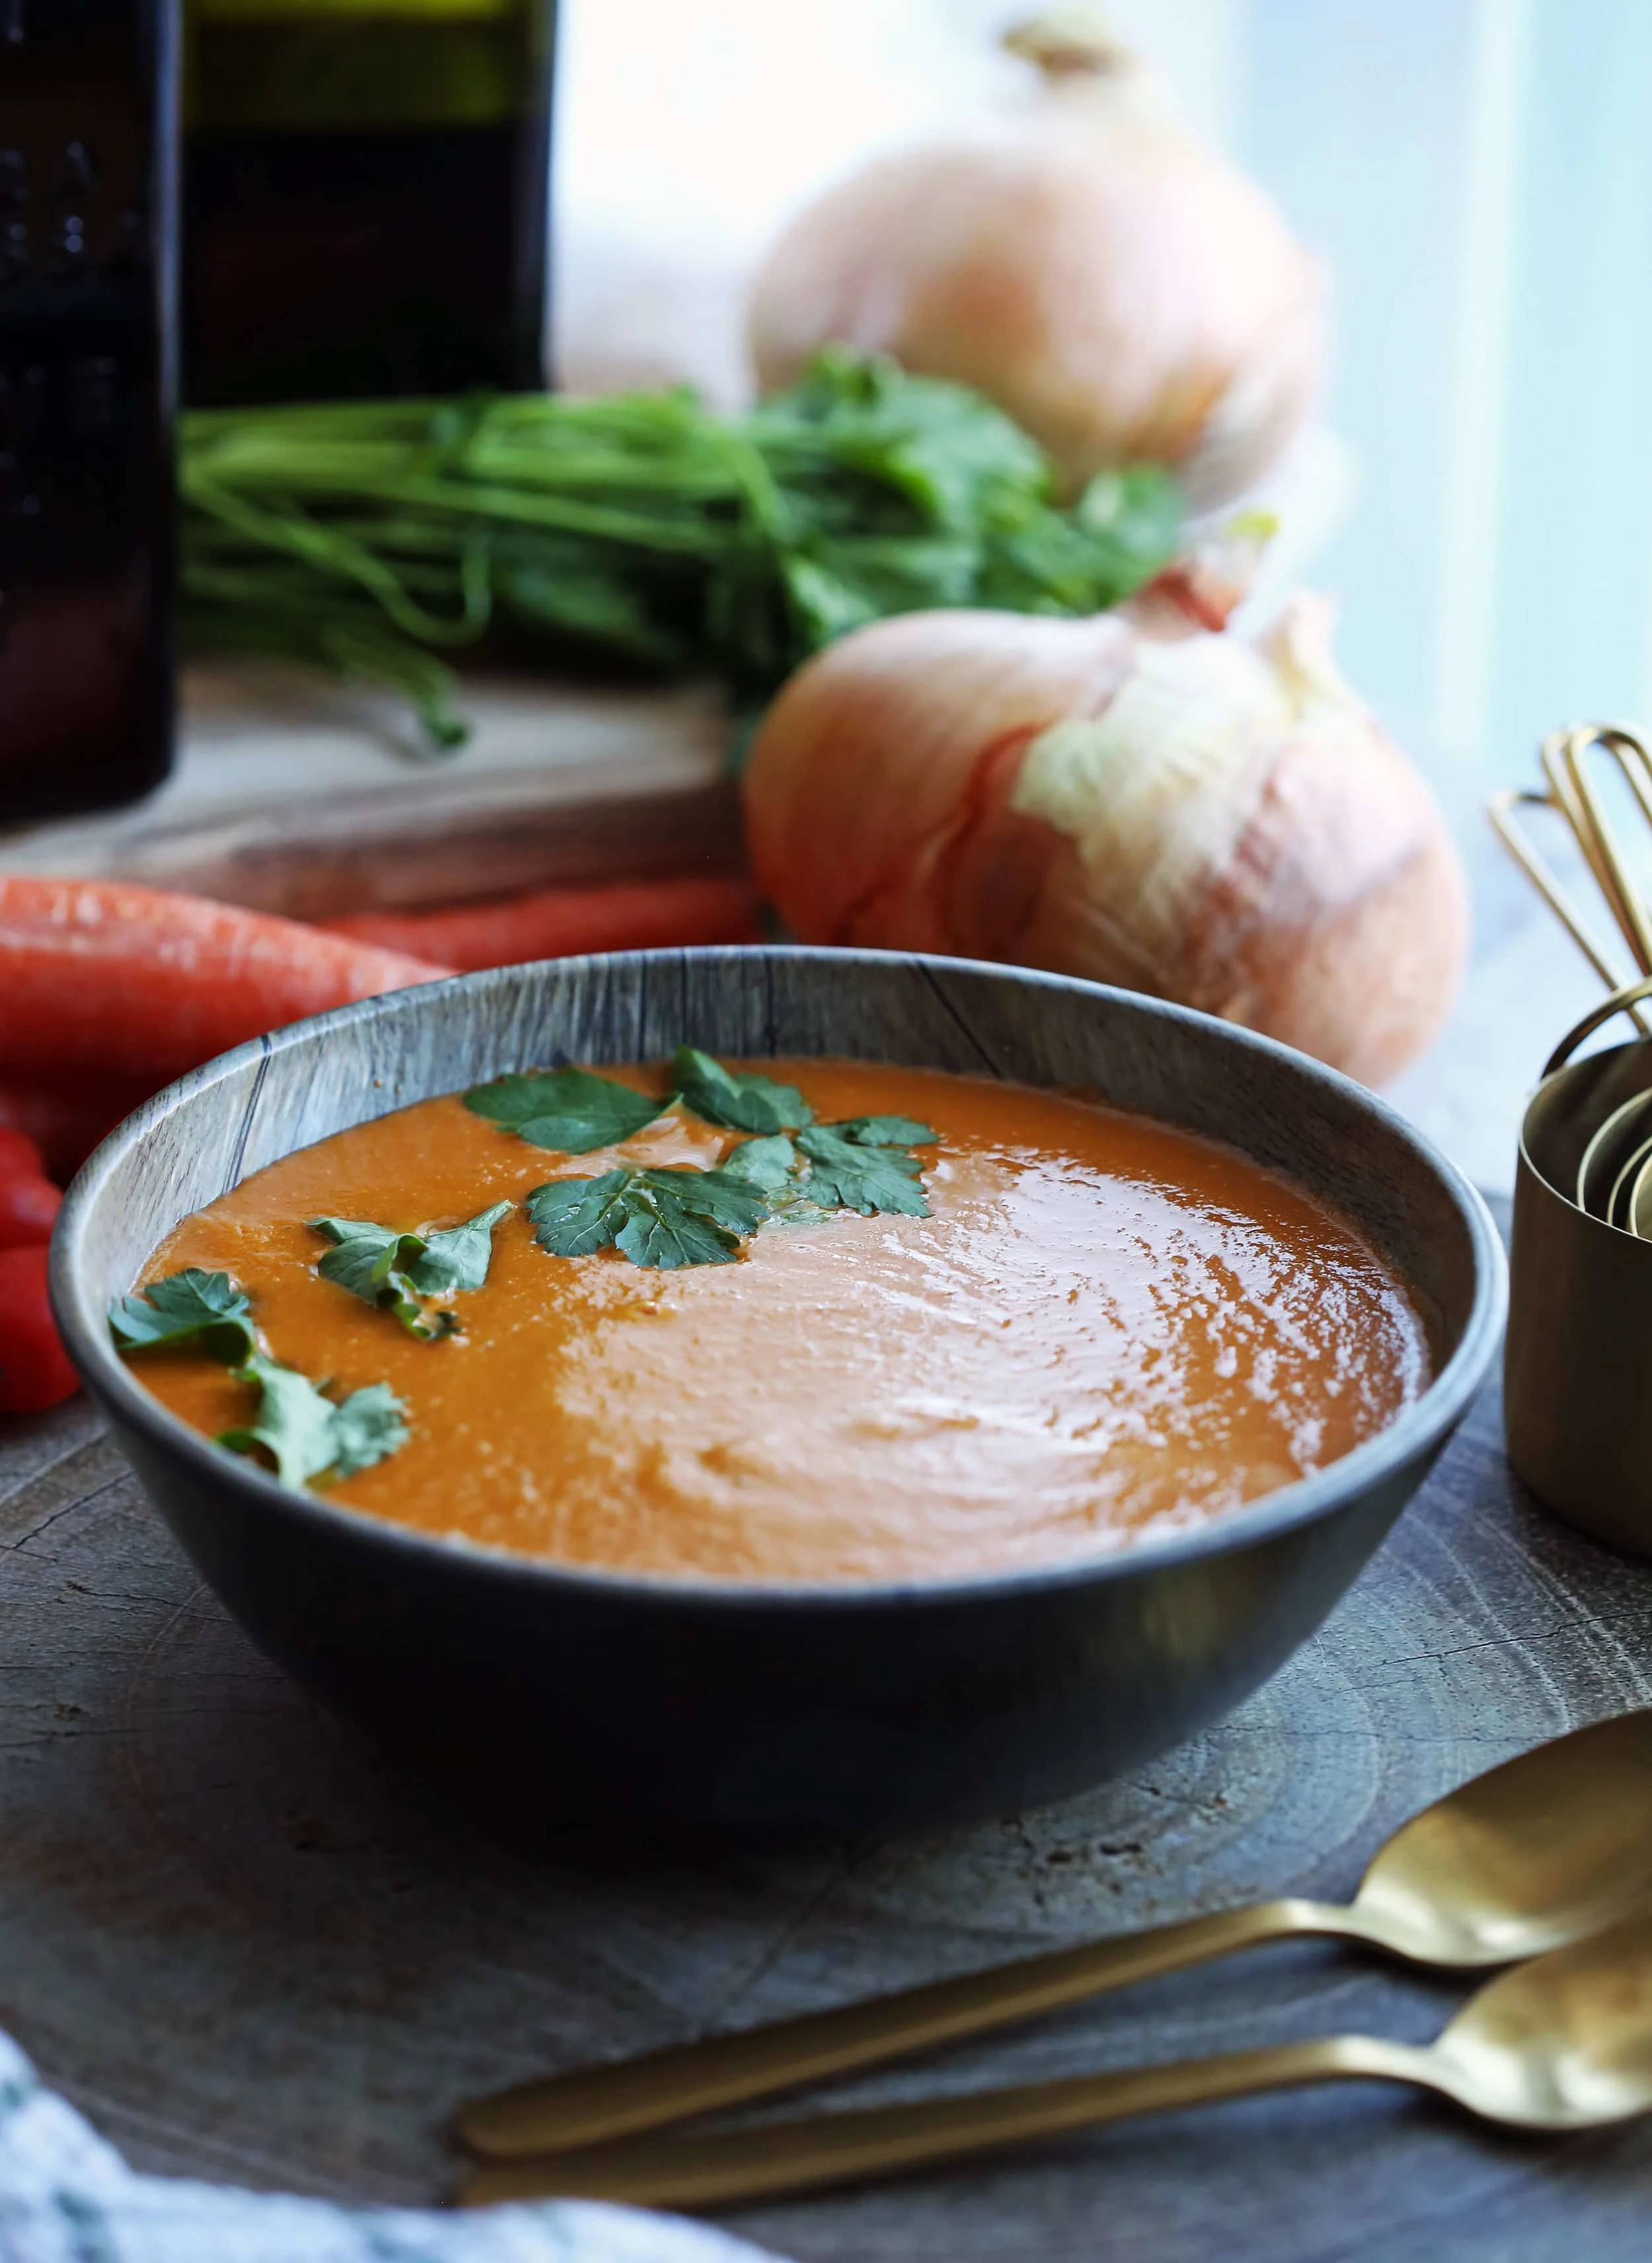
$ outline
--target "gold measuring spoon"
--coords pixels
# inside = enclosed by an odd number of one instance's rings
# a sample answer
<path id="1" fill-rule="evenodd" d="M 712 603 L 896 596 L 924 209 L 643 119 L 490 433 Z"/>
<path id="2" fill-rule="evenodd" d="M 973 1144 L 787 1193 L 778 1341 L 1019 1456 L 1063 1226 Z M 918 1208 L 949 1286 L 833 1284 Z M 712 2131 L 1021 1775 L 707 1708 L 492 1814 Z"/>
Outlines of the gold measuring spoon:
<path id="1" fill-rule="evenodd" d="M 811 2083 L 1055 2010 L 1114 1989 L 1267 1941 L 1306 1934 L 1349 1937 L 1424 1965 L 1472 1967 L 1511 1963 L 1580 1939 L 1652 1898 L 1652 1710 L 1641 1710 L 1560 1737 L 1476 1777 L 1406 1823 L 1375 1855 L 1349 1906 L 1293 1898 L 1211 1914 L 514 2088 L 469 2103 L 458 2116 L 457 2135 L 476 2153 L 505 2160 L 582 2146 Z"/>
<path id="2" fill-rule="evenodd" d="M 1425 2086 L 1485 2120 L 1536 2131 L 1591 2129 L 1652 2111 L 1652 1914 L 1644 1914 L 1502 1974 L 1482 1987 L 1428 2048 L 1357 2035 L 1302 2042 L 941 2100 L 831 2115 L 703 2136 L 651 2137 L 478 2172 L 459 2196 L 469 2205 L 547 2195 L 590 2197 L 679 2209 L 709 2208 L 872 2178 L 1151 2113 L 1329 2079 L 1374 2079 Z"/>

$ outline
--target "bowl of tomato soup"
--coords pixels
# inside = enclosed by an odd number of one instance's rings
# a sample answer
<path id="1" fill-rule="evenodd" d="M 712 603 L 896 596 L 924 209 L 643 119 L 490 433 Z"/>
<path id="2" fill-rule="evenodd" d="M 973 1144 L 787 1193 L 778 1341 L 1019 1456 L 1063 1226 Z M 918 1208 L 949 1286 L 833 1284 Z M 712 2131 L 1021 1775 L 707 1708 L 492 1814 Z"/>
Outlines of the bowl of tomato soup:
<path id="1" fill-rule="evenodd" d="M 1482 1379 L 1502 1320 L 1503 1258 L 1482 1204 L 1449 1164 L 1371 1094 L 1289 1050 L 1193 1012 L 1068 979 L 938 959 L 780 948 L 624 955 L 494 971 L 366 1001 L 243 1046 L 159 1095 L 105 1143 L 69 1195 L 54 1253 L 54 1295 L 70 1352 L 174 1533 L 255 1641 L 325 1698 L 435 1765 L 530 1804 L 542 1818 L 792 1835 L 923 1829 L 1061 1798 L 1153 1755 L 1245 1696 L 1317 1628 L 1397 1515 Z"/>

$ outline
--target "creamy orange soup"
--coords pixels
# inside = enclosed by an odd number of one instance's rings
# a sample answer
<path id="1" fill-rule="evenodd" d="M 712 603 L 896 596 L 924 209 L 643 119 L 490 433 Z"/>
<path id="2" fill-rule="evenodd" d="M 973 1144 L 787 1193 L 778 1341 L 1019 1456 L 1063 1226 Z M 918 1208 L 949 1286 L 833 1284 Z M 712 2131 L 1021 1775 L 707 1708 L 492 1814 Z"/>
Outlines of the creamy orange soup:
<path id="1" fill-rule="evenodd" d="M 716 1167 L 739 1139 L 676 1109 L 617 1148 L 576 1156 L 546 1153 L 445 1096 L 339 1134 L 271 1166 L 179 1226 L 154 1254 L 148 1282 L 190 1266 L 224 1271 L 246 1291 L 267 1354 L 342 1392 L 383 1382 L 404 1402 L 409 1436 L 390 1458 L 322 1488 L 357 1509 L 429 1532 L 572 1564 L 748 1581 L 849 1582 L 1046 1565 L 1198 1525 L 1331 1463 L 1389 1423 L 1429 1380 L 1424 1330 L 1402 1284 L 1345 1220 L 1234 1153 L 1142 1118 L 1049 1093 L 936 1073 L 813 1060 L 745 1065 L 801 1087 L 822 1121 L 892 1113 L 924 1120 L 940 1137 L 920 1153 L 930 1217 L 833 1211 L 762 1225 L 732 1262 L 646 1271 L 618 1254 L 547 1255 L 518 1205 L 496 1226 L 486 1284 L 452 1300 L 457 1333 L 430 1342 L 318 1275 L 317 1215 L 369 1219 L 408 1232 L 451 1225 L 560 1176 L 592 1176 L 622 1165 Z M 256 1391 L 202 1356 L 155 1350 L 133 1363 L 147 1385 L 184 1421 L 213 1435 L 249 1421 Z M 662 1069 L 602 1070 L 643 1092 L 667 1090 Z"/>

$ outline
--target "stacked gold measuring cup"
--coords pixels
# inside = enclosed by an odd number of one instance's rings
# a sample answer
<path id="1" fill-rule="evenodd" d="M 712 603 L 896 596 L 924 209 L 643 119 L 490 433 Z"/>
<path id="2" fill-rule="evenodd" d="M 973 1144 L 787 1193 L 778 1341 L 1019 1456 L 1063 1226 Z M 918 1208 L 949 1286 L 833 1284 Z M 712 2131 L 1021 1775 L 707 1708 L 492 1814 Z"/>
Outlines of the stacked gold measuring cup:
<path id="1" fill-rule="evenodd" d="M 1505 1361 L 1505 1413 L 1509 1457 L 1518 1473 L 1547 1506 L 1587 1533 L 1641 1556 L 1652 1556 L 1652 916 L 1625 858 L 1599 787 L 1603 772 L 1615 767 L 1648 827 L 1652 828 L 1652 756 L 1640 736 L 1621 727 L 1591 725 L 1554 734 L 1542 746 L 1543 791 L 1511 790 L 1494 798 L 1490 813 L 1499 835 L 1611 993 L 1555 1046 L 1524 1115 L 1517 1168 L 1511 1262 L 1511 1309 Z M 1639 973 L 1627 981 L 1529 835 L 1520 813 L 1540 806 L 1566 823 Z M 1633 1026 L 1627 1042 L 1579 1056 L 1579 1049 L 1620 1015 Z"/>

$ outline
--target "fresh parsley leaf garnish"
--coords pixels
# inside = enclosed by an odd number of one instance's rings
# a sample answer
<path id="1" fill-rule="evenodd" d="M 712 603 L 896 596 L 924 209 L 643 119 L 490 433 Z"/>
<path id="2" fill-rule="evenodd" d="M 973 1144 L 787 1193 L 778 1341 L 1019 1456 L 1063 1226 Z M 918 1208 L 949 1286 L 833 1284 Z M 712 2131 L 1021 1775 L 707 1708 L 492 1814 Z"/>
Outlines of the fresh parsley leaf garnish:
<path id="1" fill-rule="evenodd" d="M 719 1168 L 724 1175 L 740 1180 L 768 1195 L 788 1189 L 801 1164 L 794 1141 L 783 1133 L 744 1140 Z"/>
<path id="2" fill-rule="evenodd" d="M 616 1239 L 617 1247 L 638 1266 L 670 1270 L 684 1265 L 727 1262 L 738 1256 L 740 1240 L 755 1231 L 768 1214 L 768 1204 L 761 1190 L 718 1169 L 704 1171 L 671 1169 L 640 1172 L 630 1197 L 631 1214 Z"/>
<path id="3" fill-rule="evenodd" d="M 319 1261 L 318 1274 L 367 1303 L 389 1311 L 414 1334 L 430 1341 L 452 1332 L 456 1323 L 451 1312 L 425 1312 L 418 1299 L 478 1289 L 485 1283 L 490 1262 L 493 1229 L 511 1206 L 502 1201 L 462 1225 L 426 1235 L 400 1232 L 370 1222 L 321 1218 L 308 1223 L 334 1245 Z"/>
<path id="4" fill-rule="evenodd" d="M 824 1128 L 855 1145 L 870 1146 L 912 1146 L 938 1144 L 939 1136 L 934 1129 L 917 1120 L 898 1116 L 875 1116 L 838 1122 Z"/>
<path id="5" fill-rule="evenodd" d="M 689 1110 L 718 1126 L 751 1133 L 714 1170 L 617 1168 L 598 1176 L 560 1178 L 534 1190 L 525 1205 L 539 1246 L 557 1256 L 588 1256 L 614 1247 L 639 1266 L 660 1269 L 733 1261 L 741 1240 L 767 1219 L 837 1208 L 927 1217 L 921 1165 L 913 1151 L 939 1139 L 932 1126 L 903 1116 L 869 1116 L 820 1126 L 802 1092 L 761 1075 L 732 1070 L 694 1047 L 679 1046 L 671 1066 L 675 1095 Z M 544 1146 L 577 1153 L 626 1138 L 670 1104 L 644 1101 L 627 1088 L 581 1070 L 564 1069 L 543 1074 L 504 1078 L 466 1095 L 467 1105 Z"/>
<path id="6" fill-rule="evenodd" d="M 404 1406 L 386 1383 L 360 1387 L 335 1406 L 333 1427 L 335 1451 L 331 1468 L 335 1477 L 347 1478 L 388 1457 L 404 1445 L 410 1435 Z"/>
<path id="7" fill-rule="evenodd" d="M 366 1386 L 336 1403 L 302 1374 L 262 1356 L 254 1356 L 237 1370 L 235 1380 L 260 1390 L 259 1405 L 253 1422 L 221 1433 L 217 1442 L 236 1452 L 268 1454 L 282 1483 L 301 1491 L 312 1479 L 328 1473 L 345 1478 L 376 1464 L 399 1450 L 410 1435 L 402 1405 L 385 1384 Z"/>
<path id="8" fill-rule="evenodd" d="M 637 1174 L 624 1168 L 593 1178 L 570 1177 L 549 1182 L 530 1193 L 524 1205 L 538 1246 L 554 1254 L 571 1257 L 590 1255 L 616 1244 L 618 1233 L 630 1217 L 625 1197 Z"/>
<path id="9" fill-rule="evenodd" d="M 485 1285 L 490 1264 L 494 1228 L 509 1212 L 511 1204 L 502 1200 L 472 1218 L 454 1227 L 435 1231 L 424 1238 L 424 1249 L 409 1268 L 410 1278 L 422 1295 L 429 1296 L 473 1291 Z"/>
<path id="10" fill-rule="evenodd" d="M 218 1442 L 237 1451 L 252 1455 L 261 1448 L 274 1463 L 282 1483 L 299 1488 L 332 1465 L 337 1451 L 335 1427 L 338 1408 L 323 1396 L 304 1375 L 256 1356 L 238 1370 L 235 1380 L 261 1391 L 255 1421 L 220 1433 Z"/>
<path id="11" fill-rule="evenodd" d="M 370 1305 L 378 1305 L 398 1276 L 404 1274 L 407 1262 L 419 1253 L 419 1238 L 368 1222 L 317 1217 L 307 1223 L 334 1245 L 319 1261 L 318 1270 L 321 1276 Z M 404 1240 L 414 1245 L 406 1260 L 402 1254 Z"/>
<path id="12" fill-rule="evenodd" d="M 808 1198 L 825 1208 L 841 1206 L 868 1216 L 884 1211 L 925 1218 L 931 1214 L 921 1184 L 921 1165 L 907 1147 L 883 1143 L 868 1144 L 844 1134 L 881 1119 L 855 1119 L 848 1125 L 812 1125 L 797 1133 L 797 1146 L 810 1160 L 811 1169 L 804 1190 Z"/>
<path id="13" fill-rule="evenodd" d="M 814 1112 L 799 1091 L 758 1074 L 729 1070 L 706 1053 L 682 1045 L 673 1058 L 673 1078 L 683 1103 L 703 1119 L 718 1126 L 766 1136 L 812 1124 Z"/>
<path id="14" fill-rule="evenodd" d="M 663 1114 L 675 1095 L 653 1099 L 620 1082 L 582 1069 L 567 1067 L 550 1072 L 508 1075 L 469 1090 L 464 1096 L 465 1107 L 538 1147 L 568 1154 L 586 1153 L 624 1142 Z"/>
<path id="15" fill-rule="evenodd" d="M 569 1178 L 549 1182 L 529 1196 L 526 1207 L 538 1244 L 552 1254 L 582 1257 L 615 1246 L 636 1265 L 654 1269 L 735 1262 L 742 1239 L 755 1230 L 769 1211 L 761 1189 L 721 1168 L 713 1170 L 621 1168 L 592 1179 Z"/>
<path id="16" fill-rule="evenodd" d="M 249 1298 L 225 1273 L 190 1268 L 127 1297 L 112 1300 L 108 1318 L 117 1348 L 124 1353 L 155 1348 L 197 1349 L 227 1364 L 240 1366 L 255 1356 L 256 1348 Z"/>
<path id="17" fill-rule="evenodd" d="M 689 1266 L 725 1264 L 738 1261 L 742 1236 L 724 1228 L 713 1218 L 667 1197 L 639 1197 L 631 1209 L 626 1222 L 616 1237 L 617 1247 L 634 1265 L 649 1269 L 677 1269 Z"/>

